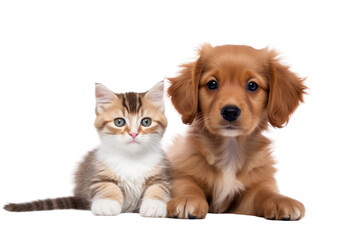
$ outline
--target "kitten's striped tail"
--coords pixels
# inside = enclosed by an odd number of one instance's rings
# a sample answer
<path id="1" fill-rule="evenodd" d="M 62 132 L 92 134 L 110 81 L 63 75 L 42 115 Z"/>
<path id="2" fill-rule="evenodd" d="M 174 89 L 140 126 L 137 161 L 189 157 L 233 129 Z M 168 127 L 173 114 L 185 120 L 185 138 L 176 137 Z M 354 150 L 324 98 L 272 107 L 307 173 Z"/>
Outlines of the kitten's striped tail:
<path id="1" fill-rule="evenodd" d="M 89 208 L 89 202 L 85 199 L 77 197 L 62 197 L 60 198 L 40 200 L 30 202 L 15 204 L 16 203 L 11 203 L 4 206 L 4 209 L 8 211 L 16 212 L 35 211 L 47 210 L 62 209 L 73 209 L 88 210 Z"/>

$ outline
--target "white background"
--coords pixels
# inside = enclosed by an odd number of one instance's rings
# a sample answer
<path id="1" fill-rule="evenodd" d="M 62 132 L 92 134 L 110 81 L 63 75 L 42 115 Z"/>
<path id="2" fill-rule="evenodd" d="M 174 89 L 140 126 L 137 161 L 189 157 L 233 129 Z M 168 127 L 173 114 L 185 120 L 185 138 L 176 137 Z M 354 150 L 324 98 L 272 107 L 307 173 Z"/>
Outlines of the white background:
<path id="1" fill-rule="evenodd" d="M 359 9 L 354 1 L 247 1 L 130 1 L 11 1 L 0 2 L 0 159 L 0 204 L 72 195 L 72 175 L 77 164 L 86 153 L 99 143 L 94 126 L 94 82 L 101 82 L 114 91 L 145 91 L 159 81 L 177 74 L 179 64 L 193 60 L 196 56 L 195 49 L 206 41 L 213 45 L 244 44 L 259 48 L 268 46 L 279 50 L 286 63 L 292 66 L 292 70 L 305 78 L 309 90 L 304 103 L 296 111 L 286 128 L 272 130 L 266 134 L 274 141 L 274 154 L 278 162 L 276 175 L 281 192 L 304 202 L 307 211 L 304 219 L 297 222 L 268 221 L 257 217 L 223 214 L 209 214 L 205 220 L 188 221 L 184 220 L 142 218 L 137 214 L 123 214 L 116 217 L 95 217 L 88 211 L 67 210 L 46 212 L 12 213 L 0 210 L 0 239 L 7 239 L 136 239 L 182 239 L 187 238 L 282 239 L 359 239 L 359 142 L 360 64 Z M 175 134 L 184 132 L 185 127 L 168 101 L 166 112 L 170 123 L 164 139 L 164 146 L 168 146 Z"/>

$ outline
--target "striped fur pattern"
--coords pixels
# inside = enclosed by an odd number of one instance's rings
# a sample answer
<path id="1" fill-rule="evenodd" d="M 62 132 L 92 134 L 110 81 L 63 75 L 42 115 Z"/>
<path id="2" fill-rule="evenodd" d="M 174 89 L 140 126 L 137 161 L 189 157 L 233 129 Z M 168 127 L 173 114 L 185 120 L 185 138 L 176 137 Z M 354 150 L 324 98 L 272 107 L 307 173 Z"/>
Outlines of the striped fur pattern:
<path id="1" fill-rule="evenodd" d="M 6 210 L 15 212 L 32 211 L 50 210 L 59 209 L 80 209 L 84 210 L 89 209 L 89 203 L 83 199 L 82 198 L 70 197 L 61 197 L 63 198 L 50 199 L 40 200 L 31 202 L 16 204 L 9 204 L 4 207 Z"/>
<path id="2" fill-rule="evenodd" d="M 170 186 L 166 163 L 160 142 L 167 126 L 167 120 L 164 114 L 163 92 L 164 86 L 162 81 L 145 93 L 138 93 L 130 92 L 116 95 L 101 84 L 96 84 L 96 115 L 95 126 L 99 135 L 101 143 L 99 147 L 89 153 L 79 165 L 75 174 L 75 184 L 74 197 L 69 197 L 41 200 L 18 204 L 8 204 L 3 208 L 9 211 L 30 211 L 60 209 L 90 209 L 94 215 L 116 215 L 122 212 L 140 212 L 141 216 L 152 217 L 166 217 L 166 204 L 170 197 Z"/>

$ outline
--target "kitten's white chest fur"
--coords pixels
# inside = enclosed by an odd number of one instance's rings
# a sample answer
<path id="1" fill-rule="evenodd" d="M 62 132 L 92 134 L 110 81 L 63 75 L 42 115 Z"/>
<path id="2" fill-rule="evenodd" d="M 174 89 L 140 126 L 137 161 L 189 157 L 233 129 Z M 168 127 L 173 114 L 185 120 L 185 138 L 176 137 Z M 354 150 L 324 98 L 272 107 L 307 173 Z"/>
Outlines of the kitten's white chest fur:
<path id="1" fill-rule="evenodd" d="M 123 208 L 123 211 L 132 211 L 137 210 L 145 181 L 151 172 L 163 159 L 163 155 L 161 149 L 149 151 L 131 152 L 125 152 L 102 146 L 101 145 L 97 153 L 98 159 L 104 163 L 116 176 L 120 181 L 125 192 Z"/>

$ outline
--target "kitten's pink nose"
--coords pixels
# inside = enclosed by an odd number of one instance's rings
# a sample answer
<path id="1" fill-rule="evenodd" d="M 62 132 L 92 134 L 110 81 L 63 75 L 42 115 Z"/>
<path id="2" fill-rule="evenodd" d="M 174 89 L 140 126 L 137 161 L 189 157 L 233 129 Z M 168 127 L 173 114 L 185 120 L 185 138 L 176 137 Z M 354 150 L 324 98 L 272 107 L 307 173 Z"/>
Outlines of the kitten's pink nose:
<path id="1" fill-rule="evenodd" d="M 136 137 L 139 133 L 129 133 L 129 134 L 134 140 Z"/>

